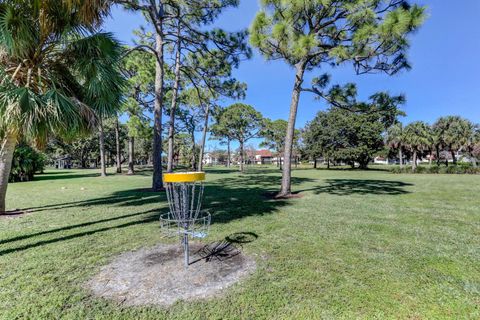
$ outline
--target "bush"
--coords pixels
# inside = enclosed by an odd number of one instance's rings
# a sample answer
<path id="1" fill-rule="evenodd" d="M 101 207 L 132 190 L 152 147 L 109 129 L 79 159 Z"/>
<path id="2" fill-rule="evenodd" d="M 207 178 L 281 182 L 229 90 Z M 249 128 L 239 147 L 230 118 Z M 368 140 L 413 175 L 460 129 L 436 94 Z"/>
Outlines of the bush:
<path id="1" fill-rule="evenodd" d="M 417 166 L 417 168 L 416 168 L 414 173 L 422 174 L 427 173 L 429 173 L 429 168 L 427 167 L 421 166 Z"/>
<path id="2" fill-rule="evenodd" d="M 436 165 L 428 166 L 418 166 L 414 172 L 410 166 L 406 166 L 402 168 L 398 167 L 395 167 L 390 170 L 393 173 L 397 174 L 404 173 L 427 174 L 480 174 L 480 167 L 474 167 L 468 163 L 461 163 L 457 165 L 441 166 Z"/>
<path id="3" fill-rule="evenodd" d="M 444 169 L 446 170 L 444 170 L 446 174 L 456 174 L 460 171 L 457 168 L 457 166 L 449 166 Z"/>
<path id="4" fill-rule="evenodd" d="M 434 165 L 429 168 L 429 173 L 433 174 L 437 174 L 441 173 L 441 167 L 437 165 Z"/>
<path id="5" fill-rule="evenodd" d="M 20 182 L 29 181 L 33 180 L 35 172 L 43 172 L 45 165 L 46 160 L 45 156 L 37 151 L 31 147 L 27 145 L 22 143 L 16 147 L 12 164 L 12 168 L 9 179 L 9 182 Z"/>

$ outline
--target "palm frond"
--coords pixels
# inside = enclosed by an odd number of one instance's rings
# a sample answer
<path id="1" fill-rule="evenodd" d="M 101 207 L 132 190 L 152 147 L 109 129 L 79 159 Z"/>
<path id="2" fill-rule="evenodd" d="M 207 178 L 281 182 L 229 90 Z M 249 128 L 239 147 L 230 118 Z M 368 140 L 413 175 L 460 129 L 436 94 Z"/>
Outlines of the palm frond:
<path id="1" fill-rule="evenodd" d="M 97 117 L 113 113 L 120 107 L 123 78 L 119 72 L 118 63 L 122 54 L 122 47 L 110 33 L 94 33 L 95 23 L 99 22 L 108 9 L 107 1 L 83 0 L 5 0 L 0 2 L 0 136 L 9 131 L 15 131 L 20 137 L 33 141 L 38 145 L 43 145 L 51 134 L 70 137 L 93 130 L 97 124 Z"/>
<path id="2" fill-rule="evenodd" d="M 118 108 L 121 102 L 121 92 L 124 85 L 124 79 L 120 73 L 119 64 L 123 49 L 110 33 L 99 33 L 94 35 L 80 39 L 71 43 L 71 45 L 67 48 L 66 53 L 71 61 L 72 65 L 83 81 L 83 85 L 85 90 L 86 102 L 89 105 L 101 116 L 105 116 L 113 114 Z"/>
<path id="3" fill-rule="evenodd" d="M 37 34 L 31 22 L 28 18 L 28 12 L 23 11 L 21 7 L 1 5 L 0 8 L 0 45 L 7 54 L 15 57 L 20 61 L 26 58 L 29 52 L 32 48 L 32 44 L 37 43 Z"/>

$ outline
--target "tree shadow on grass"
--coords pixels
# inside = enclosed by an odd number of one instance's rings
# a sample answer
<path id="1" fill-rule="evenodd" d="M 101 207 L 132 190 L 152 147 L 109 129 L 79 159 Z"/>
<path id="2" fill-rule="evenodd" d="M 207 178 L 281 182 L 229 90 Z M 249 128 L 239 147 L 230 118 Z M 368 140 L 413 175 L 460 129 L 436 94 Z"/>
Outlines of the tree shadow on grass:
<path id="1" fill-rule="evenodd" d="M 66 209 L 77 207 L 113 206 L 118 207 L 132 207 L 158 203 L 158 209 L 98 219 L 92 219 L 84 222 L 14 237 L 7 239 L 0 240 L 0 244 L 12 243 L 32 238 L 40 240 L 36 242 L 0 250 L 0 255 L 16 252 L 64 241 L 100 233 L 115 229 L 126 228 L 142 224 L 158 223 L 159 213 L 167 210 L 166 196 L 164 192 L 158 193 L 153 193 L 147 189 L 134 189 L 115 192 L 108 196 L 94 199 L 42 206 L 28 209 L 34 211 Z M 209 210 L 212 215 L 212 223 L 225 223 L 251 216 L 258 216 L 275 213 L 279 208 L 292 204 L 295 200 L 266 200 L 263 195 L 267 191 L 278 190 L 279 177 L 260 175 L 253 175 L 219 179 L 205 185 L 205 195 L 203 208 Z M 97 228 L 97 224 L 146 215 L 140 219 L 133 221 L 124 222 L 117 225 Z M 70 231 L 91 226 L 89 230 L 42 240 L 42 236 L 49 235 L 64 231 Z M 307 178 L 295 178 L 291 181 L 295 184 L 299 184 L 312 180 Z M 242 237 L 239 241 L 245 241 Z"/>
<path id="2" fill-rule="evenodd" d="M 281 177 L 264 175 L 242 175 L 214 180 L 215 181 L 205 183 L 204 202 L 203 208 L 223 213 L 217 221 L 228 222 L 234 219 L 246 216 L 268 213 L 275 210 L 278 207 L 285 205 L 288 201 L 277 200 L 273 201 L 265 200 L 265 193 L 277 191 L 281 181 Z M 133 189 L 114 192 L 109 196 L 85 200 L 46 205 L 27 208 L 23 208 L 22 211 L 37 212 L 41 211 L 60 210 L 77 207 L 89 207 L 109 205 L 121 207 L 135 206 L 139 206 L 156 203 L 166 205 L 166 196 L 165 192 L 154 193 L 146 189 Z M 306 178 L 292 177 L 292 185 L 298 185 L 307 182 L 312 182 L 317 180 Z M 220 214 L 214 213 L 215 216 Z"/>
<path id="3" fill-rule="evenodd" d="M 249 175 L 262 174 L 281 173 L 282 171 L 278 168 L 264 168 L 246 167 L 243 173 L 240 172 L 238 168 L 221 168 L 223 169 L 217 168 L 207 168 L 206 167 L 205 172 L 212 174 L 233 174 L 237 173 L 239 175 Z"/>
<path id="4" fill-rule="evenodd" d="M 204 195 L 204 208 L 210 210 L 212 215 L 212 223 L 227 223 L 231 221 L 251 216 L 256 216 L 270 214 L 276 211 L 280 208 L 294 203 L 294 200 L 282 199 L 265 199 L 265 193 L 278 191 L 281 180 L 280 176 L 256 175 L 238 175 L 240 176 L 220 179 L 210 182 L 206 185 Z M 308 178 L 301 178 L 295 177 L 291 179 L 293 185 L 299 185 L 306 182 L 316 181 Z"/>
<path id="5" fill-rule="evenodd" d="M 128 214 L 99 220 L 89 221 L 83 223 L 75 224 L 43 231 L 38 232 L 26 235 L 22 235 L 11 238 L 5 239 L 0 239 L 0 245 L 5 244 L 11 242 L 23 240 L 39 236 L 62 231 L 65 231 L 77 228 L 81 228 L 101 223 L 114 221 L 137 216 L 145 214 L 145 212 L 136 213 Z"/>
<path id="6" fill-rule="evenodd" d="M 112 193 L 110 196 L 84 200 L 39 206 L 20 209 L 23 211 L 36 212 L 50 210 L 57 210 L 78 207 L 86 207 L 106 205 L 125 206 L 139 206 L 154 203 L 161 203 L 167 200 L 164 192 L 151 192 L 150 189 L 143 188 L 143 189 L 124 190 Z"/>
<path id="7" fill-rule="evenodd" d="M 0 250 L 0 256 L 11 253 L 21 251 L 59 242 L 64 241 L 70 240 L 86 236 L 89 236 L 98 233 L 112 230 L 125 228 L 138 225 L 151 223 L 157 221 L 158 221 L 158 215 L 153 211 L 148 211 L 135 214 L 131 215 L 138 215 L 149 214 L 149 215 L 139 220 L 132 221 L 113 226 L 106 227 L 89 230 L 68 235 L 54 238 L 50 239 L 42 240 L 32 243 L 2 250 Z M 67 226 L 65 227 L 52 230 L 44 232 L 43 234 L 65 230 L 72 229 L 81 226 Z M 36 234 L 24 236 L 24 239 L 31 237 L 36 236 Z M 102 222 L 101 221 L 90 222 L 89 226 L 90 225 Z M 15 241 L 13 237 L 12 239 L 6 240 L 6 242 Z"/>
<path id="8" fill-rule="evenodd" d="M 357 194 L 391 195 L 401 195 L 411 193 L 403 188 L 414 185 L 412 184 L 399 181 L 381 180 L 351 179 L 327 179 L 325 181 L 326 185 L 302 191 L 312 191 L 316 194 L 326 193 L 330 194 L 343 196 Z"/>
<path id="9" fill-rule="evenodd" d="M 387 168 L 372 167 L 364 168 L 360 168 L 356 167 L 354 168 L 348 167 L 342 166 L 344 167 L 336 167 L 326 168 L 328 167 L 309 168 L 297 169 L 300 170 L 306 170 L 327 171 L 335 171 L 356 172 L 363 172 L 361 171 L 368 172 L 390 172 L 391 170 Z"/>
<path id="10" fill-rule="evenodd" d="M 83 178 L 100 177 L 100 174 L 98 170 L 90 169 L 83 169 L 86 171 L 79 172 L 69 171 L 49 172 L 41 174 L 35 175 L 33 181 L 59 180 L 70 179 Z"/>

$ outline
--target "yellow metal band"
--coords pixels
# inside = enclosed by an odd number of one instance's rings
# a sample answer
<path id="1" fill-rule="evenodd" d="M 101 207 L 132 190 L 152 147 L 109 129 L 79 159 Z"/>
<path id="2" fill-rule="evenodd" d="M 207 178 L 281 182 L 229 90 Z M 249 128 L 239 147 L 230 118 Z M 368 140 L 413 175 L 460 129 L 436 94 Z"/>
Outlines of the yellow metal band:
<path id="1" fill-rule="evenodd" d="M 165 183 L 175 183 L 190 182 L 194 182 L 201 181 L 205 180 L 205 173 L 203 172 L 180 172 L 178 173 L 164 173 L 163 178 Z"/>

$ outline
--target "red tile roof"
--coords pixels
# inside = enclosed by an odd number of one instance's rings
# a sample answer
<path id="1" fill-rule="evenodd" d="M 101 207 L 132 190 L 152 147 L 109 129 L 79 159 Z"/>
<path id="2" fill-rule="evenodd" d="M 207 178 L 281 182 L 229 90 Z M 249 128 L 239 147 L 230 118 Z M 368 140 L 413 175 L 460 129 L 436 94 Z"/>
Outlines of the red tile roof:
<path id="1" fill-rule="evenodd" d="M 256 157 L 258 155 L 262 157 L 272 157 L 272 152 L 268 150 L 257 150 L 255 153 Z"/>

